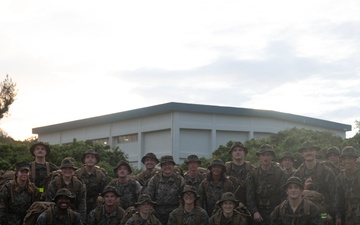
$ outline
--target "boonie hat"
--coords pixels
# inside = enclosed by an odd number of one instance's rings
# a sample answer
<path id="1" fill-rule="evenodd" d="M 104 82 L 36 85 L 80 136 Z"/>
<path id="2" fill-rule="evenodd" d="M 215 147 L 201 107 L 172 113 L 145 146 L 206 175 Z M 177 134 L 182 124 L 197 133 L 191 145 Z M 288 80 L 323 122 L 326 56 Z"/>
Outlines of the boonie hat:
<path id="1" fill-rule="evenodd" d="M 296 161 L 295 158 L 291 152 L 284 152 L 281 156 L 279 160 L 280 163 L 283 159 L 288 158 L 290 158 L 294 163 Z"/>
<path id="2" fill-rule="evenodd" d="M 275 158 L 275 155 L 276 157 L 275 152 L 271 145 L 267 144 L 264 144 L 260 146 L 259 151 L 256 152 L 256 155 L 259 156 L 263 153 L 267 152 L 271 152 Z"/>
<path id="3" fill-rule="evenodd" d="M 334 146 L 333 146 L 329 148 L 328 147 L 327 152 L 325 156 L 326 160 L 328 158 L 330 154 L 335 154 L 336 156 L 340 156 L 341 152 L 340 154 L 340 149 L 338 147 Z"/>
<path id="4" fill-rule="evenodd" d="M 35 156 L 34 153 L 35 147 L 39 145 L 41 145 L 45 147 L 47 153 L 46 155 L 50 154 L 51 151 L 49 145 L 44 142 L 37 142 L 33 144 L 30 148 L 30 153 L 34 156 Z"/>
<path id="5" fill-rule="evenodd" d="M 153 203 L 151 204 L 156 205 L 157 203 L 153 201 L 152 201 L 151 197 L 147 194 L 143 194 L 139 196 L 138 199 L 138 201 L 134 204 L 137 206 L 142 204 L 147 201 L 148 202 Z"/>
<path id="6" fill-rule="evenodd" d="M 72 193 L 71 191 L 66 188 L 63 188 L 59 189 L 56 193 L 56 194 L 53 200 L 54 201 L 56 201 L 57 197 L 62 196 L 66 196 L 70 198 L 70 199 L 74 199 L 75 197 Z"/>
<path id="7" fill-rule="evenodd" d="M 299 177 L 293 176 L 289 178 L 288 178 L 286 182 L 283 187 L 285 190 L 289 184 L 295 184 L 299 185 L 303 190 L 304 188 L 304 184 L 302 180 Z"/>
<path id="8" fill-rule="evenodd" d="M 81 157 L 81 161 L 84 165 L 85 163 L 84 161 L 86 156 L 88 154 L 94 155 L 97 161 L 96 164 L 99 162 L 100 162 L 100 158 L 99 154 L 92 149 L 89 150 L 87 150 L 84 154 L 83 153 Z"/>
<path id="9" fill-rule="evenodd" d="M 150 158 L 155 160 L 157 165 L 159 162 L 159 161 L 155 154 L 151 152 L 148 153 L 142 157 L 141 161 L 144 165 L 145 163 L 146 158 Z"/>
<path id="10" fill-rule="evenodd" d="M 245 147 L 243 143 L 239 141 L 240 142 L 234 142 L 230 149 L 228 153 L 231 155 L 232 154 L 232 150 L 236 147 L 240 147 L 240 148 L 244 149 L 245 154 L 249 153 L 248 152 L 248 149 Z"/>
<path id="11" fill-rule="evenodd" d="M 338 157 L 340 158 L 344 158 L 342 157 L 348 156 L 356 158 L 358 158 L 358 154 L 356 152 L 355 148 L 351 146 L 347 146 L 342 150 L 342 154 Z"/>
<path id="12" fill-rule="evenodd" d="M 104 197 L 105 194 L 111 192 L 112 192 L 118 197 L 120 197 L 120 195 L 117 191 L 116 187 L 109 185 L 107 185 L 104 189 L 102 193 L 100 194 Z"/>
<path id="13" fill-rule="evenodd" d="M 223 171 L 227 170 L 226 169 L 226 168 L 223 161 L 220 159 L 213 159 L 207 169 L 210 170 L 211 170 L 212 167 L 216 165 L 219 166 L 221 166 Z"/>
<path id="14" fill-rule="evenodd" d="M 200 196 L 198 194 L 195 187 L 191 185 L 185 185 L 182 192 L 181 193 L 181 198 L 183 198 L 183 195 L 187 192 L 191 192 L 195 195 L 196 199 L 199 199 Z"/>
<path id="15" fill-rule="evenodd" d="M 77 168 L 76 166 L 75 168 L 75 163 L 72 157 L 68 157 L 64 158 L 61 162 L 60 169 L 65 168 L 73 168 L 75 171 Z"/>
<path id="16" fill-rule="evenodd" d="M 221 204 L 225 201 L 233 201 L 236 206 L 237 204 L 238 206 L 239 202 L 236 198 L 234 194 L 231 192 L 226 192 L 222 194 L 220 200 L 216 203 L 220 208 L 221 206 Z"/>
<path id="17" fill-rule="evenodd" d="M 304 149 L 315 149 L 317 151 L 321 150 L 319 149 L 321 148 L 317 147 L 313 141 L 305 141 L 302 145 L 298 150 L 298 152 L 302 153 Z"/>
<path id="18" fill-rule="evenodd" d="M 128 162 L 129 161 L 124 160 L 120 160 L 117 164 L 115 168 L 114 167 L 114 172 L 117 177 L 117 171 L 119 168 L 120 167 L 125 165 L 127 168 L 129 172 L 130 175 L 132 172 L 132 170 Z"/>
<path id="19" fill-rule="evenodd" d="M 176 165 L 176 163 L 174 161 L 173 156 L 169 155 L 163 155 L 165 156 L 161 156 L 160 161 L 160 165 L 164 164 L 165 163 L 170 162 L 174 165 Z"/>
<path id="20" fill-rule="evenodd" d="M 199 162 L 197 163 L 201 164 L 201 160 L 199 159 L 197 155 L 193 154 L 189 154 L 191 155 L 188 155 L 187 159 L 185 160 L 185 164 L 189 163 L 190 162 Z"/>

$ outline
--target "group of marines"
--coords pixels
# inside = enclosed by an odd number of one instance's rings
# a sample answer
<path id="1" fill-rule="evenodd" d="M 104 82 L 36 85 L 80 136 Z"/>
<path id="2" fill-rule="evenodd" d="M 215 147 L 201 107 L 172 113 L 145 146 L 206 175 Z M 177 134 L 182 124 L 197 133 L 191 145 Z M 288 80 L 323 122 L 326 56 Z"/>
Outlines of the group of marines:
<path id="1" fill-rule="evenodd" d="M 132 176 L 132 169 L 127 161 L 121 160 L 114 169 L 115 179 L 109 181 L 107 173 L 96 165 L 101 159 L 94 150 L 87 150 L 81 157 L 82 167 L 77 169 L 74 158 L 67 157 L 62 160 L 60 167 L 46 161 L 46 157 L 50 152 L 50 147 L 41 141 L 31 145 L 30 152 L 35 159 L 32 163 L 21 162 L 16 165 L 13 179 L 0 188 L 0 225 L 22 225 L 27 212 L 32 203 L 40 201 L 55 202 L 37 218 L 36 224 L 40 225 L 44 224 L 133 225 L 244 225 L 257 224 L 261 225 L 314 224 L 360 225 L 360 169 L 356 163 L 358 156 L 355 149 L 349 145 L 341 151 L 335 147 L 329 147 L 326 156 L 327 162 L 322 162 L 317 159 L 320 148 L 310 141 L 305 141 L 298 150 L 304 161 L 296 170 L 295 159 L 291 153 L 285 152 L 280 158 L 279 162 L 274 162 L 276 155 L 271 145 L 263 144 L 256 153 L 260 163 L 255 167 L 245 159 L 248 149 L 240 142 L 234 142 L 229 151 L 232 160 L 224 163 L 221 159 L 213 159 L 208 168 L 202 168 L 200 159 L 194 154 L 189 155 L 184 162 L 188 170 L 185 174 L 176 164 L 171 155 L 165 155 L 158 159 L 154 153 L 148 153 L 140 159 L 146 168 L 140 173 Z"/>

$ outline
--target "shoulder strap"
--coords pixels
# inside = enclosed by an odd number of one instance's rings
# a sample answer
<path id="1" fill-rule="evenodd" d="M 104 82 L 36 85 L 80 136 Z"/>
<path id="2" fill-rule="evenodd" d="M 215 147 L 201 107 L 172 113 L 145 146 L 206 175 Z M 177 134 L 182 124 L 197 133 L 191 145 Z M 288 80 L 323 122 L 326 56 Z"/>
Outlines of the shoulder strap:
<path id="1" fill-rule="evenodd" d="M 73 184 L 74 192 L 77 196 L 78 194 L 78 190 L 79 192 L 82 182 L 80 181 L 81 180 L 76 177 L 78 176 L 73 176 Z"/>
<path id="2" fill-rule="evenodd" d="M 50 166 L 49 162 L 45 162 L 46 165 L 47 177 L 50 173 Z"/>
<path id="3" fill-rule="evenodd" d="M 54 178 L 56 186 L 56 190 L 57 190 L 61 189 L 62 183 L 62 177 L 60 176 L 55 176 Z"/>
<path id="4" fill-rule="evenodd" d="M 34 182 L 35 180 L 35 175 L 36 171 L 35 170 L 36 164 L 34 160 L 31 164 L 31 176 L 33 180 Z"/>
<path id="5" fill-rule="evenodd" d="M 53 224 L 53 207 L 50 206 L 46 211 L 45 210 L 47 224 Z"/>
<path id="6" fill-rule="evenodd" d="M 176 209 L 177 223 L 178 224 L 183 224 L 183 209 L 184 208 L 180 207 Z"/>
<path id="7" fill-rule="evenodd" d="M 99 221 L 100 221 L 102 213 L 102 208 L 103 207 L 100 206 L 96 207 L 95 212 L 95 220 L 97 224 Z"/>
<path id="8" fill-rule="evenodd" d="M 280 219 L 282 222 L 285 214 L 285 207 L 284 207 L 287 202 L 287 200 L 284 200 L 280 205 L 279 210 L 280 208 Z"/>
<path id="9" fill-rule="evenodd" d="M 201 208 L 197 206 L 195 206 L 195 224 L 199 225 L 200 223 Z"/>
<path id="10" fill-rule="evenodd" d="M 252 166 L 251 168 L 251 163 L 249 161 L 245 161 L 245 167 L 247 174 L 250 170 L 251 172 Z"/>
<path id="11" fill-rule="evenodd" d="M 310 215 L 310 203 L 308 199 L 303 199 L 304 203 L 304 214 L 308 216 Z"/>

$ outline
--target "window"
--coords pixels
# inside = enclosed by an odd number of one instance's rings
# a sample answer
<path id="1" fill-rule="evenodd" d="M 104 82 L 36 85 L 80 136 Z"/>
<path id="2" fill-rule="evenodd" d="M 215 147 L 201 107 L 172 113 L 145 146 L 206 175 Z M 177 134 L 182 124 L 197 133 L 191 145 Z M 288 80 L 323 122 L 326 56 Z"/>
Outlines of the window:
<path id="1" fill-rule="evenodd" d="M 119 144 L 120 143 L 137 142 L 138 140 L 138 135 L 136 134 L 128 134 L 130 135 L 126 135 L 120 136 L 116 138 L 116 142 Z"/>
<path id="2" fill-rule="evenodd" d="M 92 140 L 93 144 L 98 144 L 107 145 L 109 141 L 109 139 L 107 138 L 102 138 L 100 139 L 96 139 Z"/>

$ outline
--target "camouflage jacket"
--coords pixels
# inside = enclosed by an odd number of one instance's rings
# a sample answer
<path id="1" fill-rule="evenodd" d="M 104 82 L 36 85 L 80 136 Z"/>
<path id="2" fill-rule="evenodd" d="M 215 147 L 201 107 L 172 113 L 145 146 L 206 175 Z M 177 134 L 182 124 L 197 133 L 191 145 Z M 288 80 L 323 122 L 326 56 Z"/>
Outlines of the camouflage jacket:
<path id="1" fill-rule="evenodd" d="M 298 207 L 294 213 L 288 201 L 286 201 L 277 206 L 274 210 L 270 215 L 271 225 L 291 225 L 295 224 L 300 225 L 322 225 L 323 223 L 320 212 L 316 205 L 309 201 L 303 200 Z"/>
<path id="2" fill-rule="evenodd" d="M 198 172 L 198 175 L 194 178 L 190 178 L 190 177 L 187 172 L 184 174 L 185 184 L 188 185 L 194 186 L 198 194 L 199 192 L 199 188 L 201 183 L 205 178 L 206 180 L 206 173 L 200 172 Z"/>
<path id="3" fill-rule="evenodd" d="M 40 192 L 42 193 L 45 187 L 44 188 L 45 181 L 49 174 L 53 171 L 59 170 L 58 169 L 58 168 L 55 164 L 48 162 L 44 163 L 46 164 L 39 164 L 34 162 L 36 161 L 34 161 L 30 163 L 30 181 L 34 183 L 36 187 L 38 187 Z"/>
<path id="4" fill-rule="evenodd" d="M 339 219 L 344 216 L 345 221 L 343 221 L 343 224 L 350 225 L 356 224 L 360 224 L 360 168 L 358 168 L 354 174 L 348 175 L 345 170 L 341 172 L 339 176 L 336 179 L 337 190 L 336 195 L 335 202 L 336 218 Z"/>
<path id="5" fill-rule="evenodd" d="M 262 170 L 261 165 L 255 168 L 251 174 L 247 178 L 246 183 L 247 203 L 247 207 L 252 214 L 263 210 L 272 212 L 271 211 L 286 198 L 285 191 L 284 192 L 283 187 L 288 177 L 286 172 L 276 164 L 272 164 L 269 170 Z"/>
<path id="6" fill-rule="evenodd" d="M 36 225 L 83 225 L 83 222 L 82 222 L 79 214 L 70 209 L 69 208 L 67 213 L 64 217 L 60 218 L 55 212 L 56 208 L 56 206 L 55 206 L 48 209 L 39 215 L 38 219 L 37 217 Z"/>
<path id="7" fill-rule="evenodd" d="M 126 222 L 125 225 L 162 225 L 162 224 L 155 216 L 151 216 L 151 214 L 146 220 L 140 217 L 138 213 L 134 213 Z"/>
<path id="8" fill-rule="evenodd" d="M 26 187 L 20 187 L 15 180 L 13 180 L 3 186 L 0 191 L 0 225 L 22 225 L 27 210 L 33 202 L 38 201 L 40 197 L 38 190 L 34 184 L 30 182 Z"/>
<path id="9" fill-rule="evenodd" d="M 143 171 L 136 176 L 136 180 L 144 187 L 148 184 L 147 183 L 150 179 L 150 178 L 154 176 L 156 172 L 155 168 L 151 173 L 149 173 L 145 170 L 146 171 Z"/>
<path id="10" fill-rule="evenodd" d="M 129 207 L 134 205 L 137 200 L 142 187 L 139 182 L 133 179 L 129 178 L 128 182 L 124 183 L 118 182 L 120 181 L 116 178 L 115 178 L 108 184 L 115 187 L 120 195 L 121 203 L 121 207 L 125 210 Z"/>
<path id="11" fill-rule="evenodd" d="M 233 216 L 229 218 L 225 218 L 223 215 L 222 210 L 218 210 L 214 215 L 210 217 L 209 224 L 210 225 L 247 225 L 247 223 L 246 219 L 242 216 L 240 212 L 234 211 L 234 212 Z"/>
<path id="12" fill-rule="evenodd" d="M 208 225 L 209 223 L 209 219 L 208 215 L 206 211 L 200 207 L 196 206 L 191 212 L 188 212 L 181 207 L 180 207 L 176 209 L 170 213 L 167 225 Z"/>
<path id="13" fill-rule="evenodd" d="M 79 213 L 83 222 L 86 221 L 86 185 L 75 176 L 72 177 L 71 182 L 67 185 L 64 181 L 62 177 L 63 176 L 58 176 L 51 180 L 50 182 L 47 189 L 46 190 L 46 201 L 51 201 L 55 198 L 56 194 L 57 191 L 62 188 L 66 188 L 71 191 L 75 198 L 74 202 L 71 207 L 73 210 Z"/>
<path id="14" fill-rule="evenodd" d="M 336 178 L 332 170 L 324 164 L 318 161 L 315 167 L 310 170 L 306 168 L 305 163 L 301 164 L 299 168 L 295 172 L 292 176 L 296 176 L 300 178 L 305 182 L 306 178 L 312 177 L 313 186 L 313 190 L 314 190 L 322 194 L 324 198 L 324 202 L 327 213 L 334 217 L 335 216 L 333 204 L 334 204 L 336 191 L 336 184 L 335 182 Z"/>
<path id="15" fill-rule="evenodd" d="M 85 167 L 83 167 L 75 172 L 75 174 L 86 186 L 86 194 L 87 214 L 89 214 L 97 205 L 97 199 L 99 195 L 99 193 L 100 195 L 108 182 L 107 177 L 102 171 L 98 169 L 94 169 L 94 170 L 91 174 L 87 173 Z"/>
<path id="16" fill-rule="evenodd" d="M 124 215 L 124 209 L 123 209 L 120 207 L 119 207 L 113 212 L 109 214 L 106 212 L 105 207 L 104 205 L 100 205 L 90 212 L 88 216 L 87 225 L 119 225 L 119 220 L 120 222 Z"/>
<path id="17" fill-rule="evenodd" d="M 232 182 L 227 178 L 226 177 L 224 181 L 209 181 L 208 179 L 204 179 L 200 185 L 199 193 L 202 206 L 207 212 L 209 216 L 211 216 L 214 209 L 217 201 L 220 200 L 222 194 L 226 192 L 230 192 L 234 193 L 235 189 L 235 188 Z"/>

